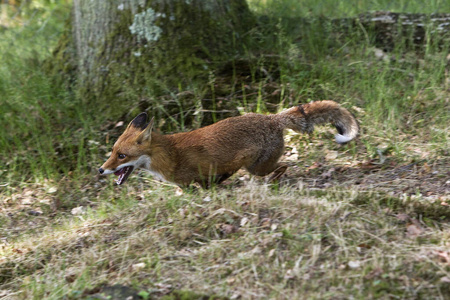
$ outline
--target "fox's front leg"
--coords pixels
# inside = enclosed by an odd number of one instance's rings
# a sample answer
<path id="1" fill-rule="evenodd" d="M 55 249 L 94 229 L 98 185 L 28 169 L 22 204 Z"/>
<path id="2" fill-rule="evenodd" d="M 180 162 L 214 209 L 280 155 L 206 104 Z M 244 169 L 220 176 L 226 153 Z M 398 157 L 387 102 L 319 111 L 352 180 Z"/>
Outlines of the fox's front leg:
<path id="1" fill-rule="evenodd" d="M 221 183 L 233 175 L 236 172 L 228 172 L 230 173 L 226 173 L 218 175 L 214 175 L 211 179 L 207 180 L 205 179 L 195 181 L 203 187 L 203 188 L 208 189 L 210 188 L 212 184 L 219 184 Z"/>

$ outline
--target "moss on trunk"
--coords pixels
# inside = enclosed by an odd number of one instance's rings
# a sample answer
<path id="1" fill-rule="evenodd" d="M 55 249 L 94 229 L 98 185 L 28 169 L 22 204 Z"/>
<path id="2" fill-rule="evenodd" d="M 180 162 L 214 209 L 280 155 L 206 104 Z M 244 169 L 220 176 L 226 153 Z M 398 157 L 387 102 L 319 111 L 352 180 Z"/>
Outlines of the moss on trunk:
<path id="1" fill-rule="evenodd" d="M 72 21 L 72 36 L 63 36 L 52 63 L 52 71 L 69 75 L 69 82 L 77 82 L 73 86 L 76 93 L 87 104 L 91 104 L 114 118 L 144 103 L 140 109 L 147 109 L 151 104 L 154 97 L 194 83 L 207 84 L 209 77 L 223 66 L 243 54 L 249 41 L 247 32 L 255 26 L 255 22 L 244 0 L 162 0 L 144 1 L 140 0 L 112 1 L 74 1 Z"/>

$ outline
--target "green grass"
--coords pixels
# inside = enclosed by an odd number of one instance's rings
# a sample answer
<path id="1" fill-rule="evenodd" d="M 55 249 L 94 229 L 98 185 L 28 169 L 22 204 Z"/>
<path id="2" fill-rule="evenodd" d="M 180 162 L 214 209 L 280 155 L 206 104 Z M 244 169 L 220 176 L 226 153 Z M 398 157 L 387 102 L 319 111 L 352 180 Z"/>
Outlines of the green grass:
<path id="1" fill-rule="evenodd" d="M 2 154 L 2 164 L 13 170 L 17 170 L 16 175 L 9 172 L 9 184 L 15 184 L 24 180 L 42 180 L 55 177 L 59 174 L 67 174 L 76 161 L 80 159 L 79 167 L 85 167 L 83 149 L 81 142 L 89 136 L 90 132 L 86 130 L 91 125 L 83 117 L 91 118 L 86 112 L 87 107 L 80 107 L 79 102 L 65 90 L 54 83 L 44 70 L 44 60 L 50 57 L 52 49 L 56 44 L 63 30 L 65 21 L 69 13 L 69 5 L 62 1 L 42 6 L 31 4 L 20 13 L 15 12 L 12 24 L 1 31 L 2 39 L 0 46 L 0 57 L 2 64 L 0 71 L 0 92 L 2 96 L 2 116 L 0 123 L 2 130 L 0 141 L 0 150 Z M 3 5 L 3 10 L 9 6 Z"/>
<path id="2" fill-rule="evenodd" d="M 344 146 L 335 145 L 331 128 L 318 128 L 312 137 L 287 132 L 287 154 L 282 158 L 290 165 L 287 175 L 279 185 L 269 185 L 242 172 L 208 191 L 193 187 L 181 190 L 173 186 L 156 182 L 142 173 L 135 174 L 124 186 L 116 187 L 111 177 L 96 177 L 96 171 L 124 126 L 114 127 L 120 121 L 127 123 L 133 116 L 137 106 L 130 107 L 120 120 L 98 111 L 77 97 L 44 71 L 44 63 L 57 43 L 70 12 L 70 5 L 63 1 L 36 1 L 30 6 L 23 5 L 21 12 L 9 11 L 10 19 L 1 19 L 0 40 L 0 299 L 83 299 L 118 284 L 136 293 L 158 299 L 162 297 L 197 299 L 203 297 L 253 298 L 364 299 L 447 299 L 450 278 L 448 172 L 449 158 L 448 44 L 440 48 L 430 41 L 420 52 L 400 40 L 392 51 L 379 58 L 370 34 L 359 28 L 343 36 L 318 21 L 300 28 L 292 21 L 299 17 L 349 17 L 371 10 L 388 10 L 404 12 L 450 12 L 449 3 L 443 1 L 360 1 L 248 1 L 257 15 L 271 13 L 259 38 L 264 56 L 248 52 L 249 74 L 238 75 L 236 64 L 228 77 L 211 74 L 210 82 L 183 87 L 162 96 L 147 94 L 159 106 L 158 126 L 167 131 L 188 130 L 222 118 L 228 114 L 221 109 L 221 103 L 228 100 L 242 112 L 273 112 L 292 105 L 320 99 L 333 99 L 352 111 L 360 121 L 362 132 L 357 142 Z M 199 100 L 194 107 L 185 107 L 184 97 L 198 99 L 209 97 L 217 111 L 204 111 Z"/>

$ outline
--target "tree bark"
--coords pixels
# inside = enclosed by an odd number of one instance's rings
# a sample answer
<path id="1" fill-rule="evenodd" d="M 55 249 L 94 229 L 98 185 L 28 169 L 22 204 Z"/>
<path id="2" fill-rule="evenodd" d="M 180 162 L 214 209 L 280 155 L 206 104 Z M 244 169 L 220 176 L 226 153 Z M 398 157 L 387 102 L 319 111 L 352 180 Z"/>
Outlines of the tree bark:
<path id="1" fill-rule="evenodd" d="M 76 84 L 74 89 L 78 95 L 87 102 L 100 106 L 115 115 L 114 110 L 128 109 L 143 99 L 167 92 L 171 89 L 189 84 L 196 80 L 208 81 L 208 76 L 243 53 L 248 41 L 248 31 L 255 26 L 255 21 L 244 0 L 120 0 L 100 1 L 74 0 L 71 24 L 71 34 L 64 37 L 55 53 L 55 65 L 61 65 L 58 59 L 64 61 L 59 70 L 70 70 Z"/>

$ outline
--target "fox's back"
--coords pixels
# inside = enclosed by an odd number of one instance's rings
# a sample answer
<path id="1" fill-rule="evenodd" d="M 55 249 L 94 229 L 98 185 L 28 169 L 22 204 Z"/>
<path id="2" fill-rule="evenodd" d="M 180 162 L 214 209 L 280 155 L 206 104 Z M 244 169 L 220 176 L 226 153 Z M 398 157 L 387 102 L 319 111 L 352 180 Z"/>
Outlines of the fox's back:
<path id="1" fill-rule="evenodd" d="M 233 152 L 237 149 L 258 146 L 263 147 L 267 146 L 267 142 L 280 137 L 282 138 L 283 130 L 273 119 L 273 115 L 264 115 L 252 113 L 236 117 L 232 117 L 205 127 L 200 128 L 190 132 L 175 134 L 171 136 L 175 138 L 177 146 L 180 146 L 184 148 L 200 146 L 205 147 L 212 153 L 217 152 Z M 220 144 L 221 148 L 216 148 L 217 144 Z"/>
<path id="2" fill-rule="evenodd" d="M 172 143 L 173 147 L 179 151 L 179 157 L 183 158 L 179 163 L 181 169 L 188 165 L 190 169 L 194 165 L 207 172 L 211 167 L 216 168 L 218 173 L 224 173 L 238 170 L 241 167 L 250 165 L 260 157 L 284 148 L 283 135 L 283 128 L 274 120 L 273 115 L 264 115 L 252 113 L 236 117 L 229 118 L 199 129 L 189 132 L 171 135 Z"/>

